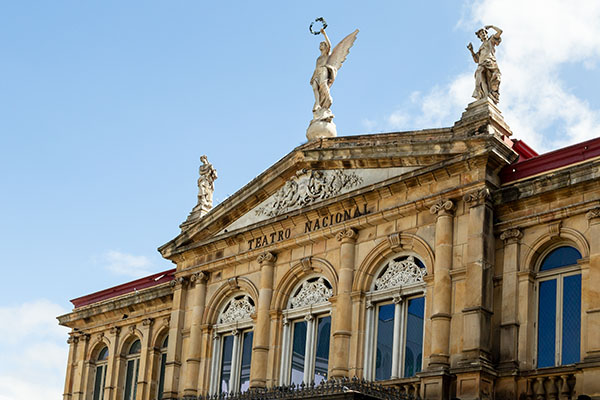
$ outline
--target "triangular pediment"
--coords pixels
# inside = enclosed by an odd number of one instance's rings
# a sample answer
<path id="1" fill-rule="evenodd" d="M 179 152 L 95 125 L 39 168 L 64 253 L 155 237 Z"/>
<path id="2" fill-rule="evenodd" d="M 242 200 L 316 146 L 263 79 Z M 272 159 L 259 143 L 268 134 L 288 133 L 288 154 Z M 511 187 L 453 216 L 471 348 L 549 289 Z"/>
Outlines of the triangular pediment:
<path id="1" fill-rule="evenodd" d="M 452 128 L 423 131 L 331 138 L 307 143 L 295 149 L 202 217 L 186 221 L 181 225 L 182 233 L 159 249 L 165 258 L 196 246 L 279 221 L 309 209 L 314 209 L 383 187 L 387 184 L 416 177 L 421 173 L 431 173 L 435 170 L 447 168 L 449 163 L 457 163 L 490 151 L 490 143 L 494 140 L 493 135 L 472 135 L 456 137 Z"/>

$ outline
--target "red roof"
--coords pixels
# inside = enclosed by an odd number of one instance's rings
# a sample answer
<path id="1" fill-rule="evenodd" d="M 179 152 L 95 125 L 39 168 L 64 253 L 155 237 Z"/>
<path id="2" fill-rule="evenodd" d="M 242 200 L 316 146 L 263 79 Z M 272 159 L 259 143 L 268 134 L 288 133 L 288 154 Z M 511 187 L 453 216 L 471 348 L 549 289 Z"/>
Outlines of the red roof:
<path id="1" fill-rule="evenodd" d="M 503 168 L 500 173 L 501 182 L 506 183 L 514 181 L 556 169 L 580 162 L 600 156 L 600 138 L 596 138 L 537 156 L 532 156 L 527 159 L 527 149 L 523 150 L 523 144 L 534 153 L 536 153 L 521 141 L 515 141 L 513 148 L 520 156 L 517 162 Z"/>
<path id="2" fill-rule="evenodd" d="M 175 268 L 166 271 L 157 273 L 152 275 L 129 282 L 110 288 L 77 298 L 70 300 L 76 309 L 77 308 L 104 300 L 112 298 L 136 291 L 158 285 L 174 279 Z"/>

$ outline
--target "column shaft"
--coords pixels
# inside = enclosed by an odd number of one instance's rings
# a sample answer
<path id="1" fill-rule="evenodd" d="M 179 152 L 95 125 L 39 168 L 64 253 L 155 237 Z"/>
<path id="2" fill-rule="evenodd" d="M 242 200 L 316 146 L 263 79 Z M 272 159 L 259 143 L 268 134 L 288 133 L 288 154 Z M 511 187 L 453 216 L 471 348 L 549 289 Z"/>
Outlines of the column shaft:
<path id="1" fill-rule="evenodd" d="M 201 271 L 200 273 L 192 275 L 191 279 L 194 284 L 191 295 L 192 308 L 190 334 L 190 343 L 189 356 L 186 361 L 186 372 L 184 382 L 184 396 L 195 396 L 198 391 L 198 385 L 199 369 L 201 358 L 201 349 L 202 333 L 201 329 L 202 319 L 205 307 L 207 275 Z"/>
<path id="2" fill-rule="evenodd" d="M 163 400 L 176 399 L 179 386 L 179 381 L 181 362 L 181 357 L 182 337 L 181 333 L 184 323 L 186 286 L 187 282 L 184 278 L 180 277 L 175 279 L 172 283 L 174 289 L 171 316 L 169 326 L 169 337 L 165 370 L 165 374 Z"/>
<path id="3" fill-rule="evenodd" d="M 500 367 L 508 369 L 517 367 L 517 354 L 518 332 L 519 327 L 518 320 L 518 312 L 519 280 L 518 274 L 519 266 L 519 239 L 522 235 L 519 229 L 511 229 L 502 233 L 500 237 L 505 243 L 504 250 L 504 256 L 502 286 L 502 307 L 500 333 Z"/>
<path id="4" fill-rule="evenodd" d="M 589 228 L 588 235 L 590 246 L 589 266 L 586 271 L 582 269 L 582 310 L 586 310 L 587 323 L 587 339 L 584 345 L 585 359 L 596 361 L 600 358 L 600 208 L 596 208 L 589 211 L 586 216 L 589 221 Z M 581 333 L 585 337 L 586 333 Z M 582 324 L 583 328 L 586 324 Z"/>

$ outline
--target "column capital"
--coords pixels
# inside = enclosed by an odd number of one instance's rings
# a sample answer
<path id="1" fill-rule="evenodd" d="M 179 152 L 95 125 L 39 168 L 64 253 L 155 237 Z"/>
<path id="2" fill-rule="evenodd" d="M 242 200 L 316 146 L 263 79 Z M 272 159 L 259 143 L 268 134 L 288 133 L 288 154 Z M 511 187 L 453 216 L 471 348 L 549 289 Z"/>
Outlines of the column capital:
<path id="1" fill-rule="evenodd" d="M 184 286 L 187 285 L 188 281 L 185 277 L 178 277 L 170 281 L 170 286 L 175 290 L 180 289 Z"/>
<path id="2" fill-rule="evenodd" d="M 78 337 L 71 335 L 67 340 L 67 344 L 72 345 L 78 343 L 79 340 Z"/>
<path id="3" fill-rule="evenodd" d="M 275 254 L 271 252 L 265 252 L 260 254 L 257 258 L 258 263 L 261 264 L 265 263 L 270 264 L 276 263 L 275 262 L 277 258 L 276 254 Z"/>
<path id="4" fill-rule="evenodd" d="M 152 318 L 147 318 L 143 320 L 142 321 L 142 326 L 147 327 L 151 326 L 154 322 L 154 319 Z"/>
<path id="5" fill-rule="evenodd" d="M 193 284 L 204 283 L 208 281 L 209 277 L 209 273 L 207 272 L 202 271 L 192 274 L 189 278 L 190 282 Z"/>
<path id="6" fill-rule="evenodd" d="M 591 221 L 592 220 L 600 218 L 600 207 L 598 207 L 588 211 L 586 214 L 586 218 Z"/>
<path id="7" fill-rule="evenodd" d="M 492 201 L 492 195 L 490 189 L 487 187 L 483 187 L 485 188 L 475 190 L 471 192 L 467 193 L 463 196 L 463 200 L 471 207 L 479 206 L 483 204 L 487 201 Z"/>
<path id="8" fill-rule="evenodd" d="M 455 210 L 455 205 L 453 201 L 449 199 L 442 199 L 433 205 L 430 209 L 430 213 L 433 214 L 437 214 L 438 216 L 447 215 L 453 215 L 453 214 Z"/>
<path id="9" fill-rule="evenodd" d="M 121 330 L 121 328 L 119 327 L 111 327 L 109 331 L 111 335 L 115 336 L 119 334 Z"/>
<path id="10" fill-rule="evenodd" d="M 338 232 L 335 239 L 343 243 L 354 242 L 356 241 L 358 235 L 358 231 L 356 229 L 352 228 L 348 228 L 348 229 Z"/>
<path id="11" fill-rule="evenodd" d="M 502 240 L 507 244 L 514 243 L 518 242 L 519 240 L 523 235 L 521 229 L 517 228 L 511 228 L 501 233 L 500 238 Z"/>

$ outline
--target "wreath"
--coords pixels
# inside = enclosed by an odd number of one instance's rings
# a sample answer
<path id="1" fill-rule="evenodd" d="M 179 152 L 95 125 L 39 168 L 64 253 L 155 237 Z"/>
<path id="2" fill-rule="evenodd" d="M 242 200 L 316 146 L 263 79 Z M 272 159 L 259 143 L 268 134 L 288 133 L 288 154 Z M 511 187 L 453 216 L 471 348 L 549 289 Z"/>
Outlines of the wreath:
<path id="1" fill-rule="evenodd" d="M 326 29 L 327 25 L 327 24 L 323 17 L 318 17 L 320 18 L 316 18 L 315 21 L 310 24 L 309 29 L 310 33 L 311 33 L 314 35 L 318 35 L 320 34 L 320 30 L 323 29 L 323 30 Z M 317 30 L 316 33 L 313 29 L 313 25 L 314 27 L 315 22 L 320 22 L 322 25 L 321 29 Z"/>

